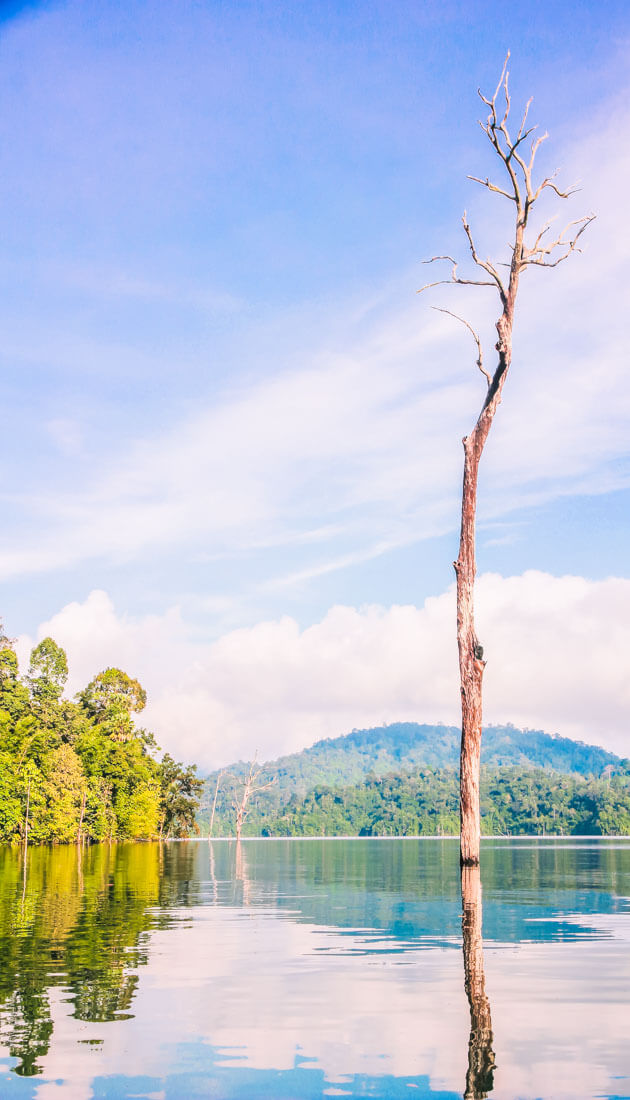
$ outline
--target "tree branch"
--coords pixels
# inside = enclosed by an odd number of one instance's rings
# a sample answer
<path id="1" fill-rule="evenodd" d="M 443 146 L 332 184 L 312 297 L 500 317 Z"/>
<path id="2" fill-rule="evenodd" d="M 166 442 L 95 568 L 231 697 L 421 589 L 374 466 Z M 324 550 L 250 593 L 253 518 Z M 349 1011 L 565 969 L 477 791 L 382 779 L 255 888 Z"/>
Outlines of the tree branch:
<path id="1" fill-rule="evenodd" d="M 511 201 L 516 201 L 515 196 L 495 185 L 491 183 L 487 176 L 485 180 L 475 176 L 468 175 L 467 178 L 485 187 L 491 191 L 499 194 L 507 198 Z"/>
<path id="2" fill-rule="evenodd" d="M 549 227 L 550 223 L 539 234 L 534 248 L 526 250 L 522 262 L 522 267 L 530 266 L 555 267 L 565 260 L 574 252 L 580 252 L 577 242 L 597 215 L 591 214 L 582 218 L 574 220 L 567 224 L 559 236 L 544 248 L 540 246 L 540 240 Z M 580 227 L 576 234 L 571 238 L 565 240 L 565 233 L 574 226 Z M 557 249 L 567 249 L 554 260 L 546 260 L 545 257 L 550 257 Z"/>
<path id="3" fill-rule="evenodd" d="M 416 293 L 421 293 L 426 290 L 439 285 L 450 285 L 454 284 L 459 285 L 486 286 L 494 287 L 495 283 L 490 281 L 474 280 L 462 278 L 457 275 L 458 262 L 450 256 L 445 255 L 435 256 L 428 260 L 421 261 L 422 264 L 430 264 L 439 260 L 448 260 L 453 266 L 450 279 L 442 279 L 425 285 L 419 289 Z"/>
<path id="4" fill-rule="evenodd" d="M 457 320 L 467 328 L 474 338 L 478 352 L 477 366 L 486 379 L 489 387 L 492 385 L 492 378 L 488 371 L 483 367 L 483 355 L 482 348 L 479 336 L 470 324 L 465 319 L 451 311 L 441 307 L 434 306 L 431 308 L 450 316 Z"/>
<path id="5" fill-rule="evenodd" d="M 501 279 L 495 267 L 491 264 L 489 260 L 483 261 L 478 256 L 470 227 L 467 221 L 467 216 L 465 211 L 462 218 L 462 222 L 468 241 L 472 257 L 475 264 L 487 272 L 494 280 L 497 286 L 502 299 L 505 300 L 506 291 Z"/>

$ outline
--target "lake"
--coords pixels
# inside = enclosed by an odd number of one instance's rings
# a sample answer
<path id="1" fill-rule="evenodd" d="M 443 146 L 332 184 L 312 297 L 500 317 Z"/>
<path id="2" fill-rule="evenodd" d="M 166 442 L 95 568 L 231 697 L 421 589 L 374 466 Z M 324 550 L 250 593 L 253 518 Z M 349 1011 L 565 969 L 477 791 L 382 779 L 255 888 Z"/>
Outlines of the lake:
<path id="1" fill-rule="evenodd" d="M 630 1098 L 630 839 L 521 839 L 484 841 L 481 876 L 467 875 L 462 903 L 457 840 L 277 840 L 207 841 L 46 849 L 0 850 L 0 1096 L 45 1100 L 197 1098 L 312 1100 L 319 1097 L 420 1098 Z"/>

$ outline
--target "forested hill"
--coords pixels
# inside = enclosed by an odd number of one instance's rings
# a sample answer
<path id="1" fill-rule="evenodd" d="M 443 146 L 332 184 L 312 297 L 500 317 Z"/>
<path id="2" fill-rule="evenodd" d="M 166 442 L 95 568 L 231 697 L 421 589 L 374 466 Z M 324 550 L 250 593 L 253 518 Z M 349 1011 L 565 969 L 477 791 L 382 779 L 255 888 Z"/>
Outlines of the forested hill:
<path id="1" fill-rule="evenodd" d="M 334 739 L 325 739 L 302 751 L 265 763 L 260 778 L 261 783 L 273 779 L 275 785 L 258 800 L 267 812 L 276 812 L 293 797 L 303 798 L 317 787 L 342 788 L 363 784 L 369 775 L 376 777 L 418 769 L 456 769 L 458 765 L 460 730 L 453 726 L 410 723 L 393 724 L 365 730 L 356 730 Z M 620 770 L 621 759 L 604 749 L 539 731 L 518 729 L 508 726 L 489 726 L 483 733 L 482 765 L 492 771 L 506 767 L 515 767 L 597 777 Z M 238 786 L 237 778 L 244 772 L 246 764 L 239 762 L 230 766 L 221 780 L 217 801 L 217 827 L 230 828 L 232 802 Z M 208 824 L 217 778 L 216 771 L 208 777 L 199 818 L 202 829 Z"/>
<path id="2" fill-rule="evenodd" d="M 453 726 L 420 724 L 407 722 L 360 730 L 332 739 L 324 739 L 299 752 L 281 757 L 264 765 L 264 776 L 276 776 L 279 789 L 303 795 L 317 784 L 346 785 L 358 783 L 369 774 L 382 775 L 415 767 L 458 768 L 460 729 Z M 508 726 L 490 726 L 483 731 L 482 764 L 487 767 L 518 766 L 551 769 L 559 772 L 598 776 L 609 766 L 618 767 L 621 758 L 599 747 L 534 730 L 522 730 Z M 228 771 L 236 775 L 241 774 L 245 765 L 240 762 L 229 766 Z M 207 785 L 211 786 L 217 775 L 212 772 Z"/>
<path id="3" fill-rule="evenodd" d="M 311 778 L 313 764 L 319 769 L 346 765 L 343 781 L 354 781 L 370 772 L 382 774 L 419 765 L 435 768 L 456 768 L 459 762 L 460 728 L 452 726 L 396 723 L 366 730 L 354 730 L 345 736 L 320 741 L 302 752 L 277 761 L 278 771 L 286 769 L 287 776 L 295 775 L 298 780 Z M 541 767 L 561 772 L 599 776 L 608 765 L 616 766 L 620 762 L 617 756 L 599 747 L 548 734 L 539 730 L 522 730 L 507 726 L 488 726 L 484 731 L 482 747 L 482 765 L 491 768 L 506 766 L 524 766 Z"/>

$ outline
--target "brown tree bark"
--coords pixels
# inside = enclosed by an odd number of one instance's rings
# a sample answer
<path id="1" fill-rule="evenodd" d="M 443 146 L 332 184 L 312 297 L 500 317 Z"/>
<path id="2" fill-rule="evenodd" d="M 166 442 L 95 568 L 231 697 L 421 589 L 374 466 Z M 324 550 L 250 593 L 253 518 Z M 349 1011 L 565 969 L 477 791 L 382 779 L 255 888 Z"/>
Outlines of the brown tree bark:
<path id="1" fill-rule="evenodd" d="M 533 207 L 544 191 L 551 190 L 561 199 L 568 198 L 572 191 L 562 192 L 555 183 L 553 174 L 534 186 L 532 176 L 536 154 L 546 134 L 532 141 L 528 160 L 523 157 L 523 144 L 536 127 L 525 128 L 531 99 L 527 104 L 516 137 L 511 136 L 508 127 L 511 106 L 507 67 L 508 53 L 498 85 L 491 100 L 479 93 L 482 102 L 490 109 L 487 121 L 481 124 L 507 177 L 504 187 L 498 186 L 487 179 L 469 178 L 513 203 L 516 208 L 510 262 L 496 264 L 479 256 L 465 212 L 462 220 L 472 262 L 484 277 L 469 278 L 458 275 L 458 263 L 450 256 L 437 256 L 428 261 L 449 260 L 452 265 L 451 276 L 426 285 L 421 291 L 444 283 L 489 287 L 499 294 L 501 311 L 496 327 L 498 360 L 493 375 L 484 368 L 480 338 L 468 322 L 449 310 L 441 310 L 462 322 L 474 337 L 478 352 L 477 365 L 487 381 L 487 393 L 473 431 L 463 439 L 464 465 L 459 552 L 455 562 L 457 603 L 457 630 L 462 718 L 462 732 L 460 758 L 460 814 L 461 828 L 460 861 L 463 866 L 474 866 L 480 862 L 480 816 L 479 791 L 482 725 L 482 690 L 485 665 L 483 650 L 476 633 L 474 614 L 474 588 L 476 572 L 476 518 L 478 475 L 481 456 L 498 406 L 512 358 L 512 334 L 515 308 L 520 276 L 528 266 L 555 267 L 578 250 L 578 240 L 595 216 L 590 215 L 569 223 L 555 240 L 547 241 L 549 222 L 540 229 L 531 246 L 525 244 L 525 234 Z M 497 99 L 502 91 L 505 104 L 497 111 Z"/>
<path id="2" fill-rule="evenodd" d="M 474 616 L 474 585 L 476 574 L 476 517 L 478 472 L 481 455 L 497 408 L 500 402 L 502 389 L 511 362 L 513 311 L 518 281 L 518 267 L 515 267 L 502 315 L 497 324 L 499 363 L 478 420 L 471 434 L 464 438 L 464 466 L 459 553 L 455 563 L 457 602 L 457 635 L 459 659 L 462 726 L 460 757 L 460 858 L 462 865 L 478 865 L 480 854 L 480 811 L 479 792 L 482 725 L 482 689 L 484 668 L 483 649 L 476 634 Z"/>

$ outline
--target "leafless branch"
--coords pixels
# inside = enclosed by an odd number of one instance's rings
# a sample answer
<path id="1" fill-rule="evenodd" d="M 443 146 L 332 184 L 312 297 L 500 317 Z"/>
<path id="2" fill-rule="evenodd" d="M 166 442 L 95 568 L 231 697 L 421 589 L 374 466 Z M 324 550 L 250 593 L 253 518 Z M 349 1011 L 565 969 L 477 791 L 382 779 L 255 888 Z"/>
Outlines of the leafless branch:
<path id="1" fill-rule="evenodd" d="M 540 246 L 540 241 L 548 226 L 541 231 L 533 248 L 524 252 L 522 267 L 529 266 L 556 267 L 574 252 L 582 251 L 578 246 L 579 239 L 597 215 L 591 214 L 582 218 L 574 220 L 567 224 L 559 236 L 544 247 Z M 573 237 L 567 238 L 566 235 L 569 230 L 576 226 L 580 227 Z M 550 257 L 559 249 L 564 251 L 554 260 L 544 258 Z"/>
<path id="2" fill-rule="evenodd" d="M 520 128 L 517 137 L 518 141 L 524 140 L 536 127 L 531 127 L 529 130 L 525 131 L 525 124 L 527 119 L 530 106 L 533 101 L 533 97 L 530 97 L 525 106 Z"/>
<path id="3" fill-rule="evenodd" d="M 551 221 L 531 233 L 534 243 L 529 248 L 526 239 L 532 207 L 547 189 L 558 199 L 567 199 L 576 189 L 563 190 L 556 182 L 556 172 L 533 182 L 537 154 L 548 134 L 534 136 L 535 128 L 527 123 L 532 100 L 527 101 L 514 136 L 510 132 L 511 95 L 509 86 L 508 51 L 494 95 L 487 97 L 479 89 L 479 97 L 488 110 L 487 119 L 479 123 L 501 165 L 498 183 L 488 177 L 468 176 L 472 181 L 515 203 L 514 233 L 505 264 L 481 258 L 466 216 L 462 219 L 473 263 L 480 269 L 481 279 L 460 278 L 457 262 L 450 256 L 433 257 L 430 263 L 445 259 L 452 265 L 451 276 L 427 285 L 463 284 L 494 287 L 499 293 L 502 308 L 496 323 L 498 360 L 494 373 L 484 367 L 480 338 L 467 320 L 446 308 L 434 307 L 461 322 L 474 338 L 478 353 L 477 365 L 489 385 L 480 413 L 470 433 L 463 438 L 464 456 L 459 553 L 455 565 L 457 584 L 457 626 L 462 712 L 460 799 L 460 860 L 463 867 L 479 864 L 480 840 L 479 764 L 481 740 L 482 682 L 485 663 L 474 622 L 474 585 L 476 572 L 475 535 L 479 461 L 502 396 L 504 383 L 512 361 L 512 340 L 515 308 L 521 274 L 528 266 L 555 267 L 579 249 L 581 238 L 595 216 L 591 214 L 569 223 L 554 240 L 550 240 Z"/>
<path id="4" fill-rule="evenodd" d="M 499 290 L 501 297 L 504 298 L 505 294 L 505 289 L 501 279 L 495 267 L 491 264 L 489 260 L 484 261 L 480 259 L 476 249 L 470 226 L 467 220 L 466 212 L 464 212 L 462 219 L 462 223 L 468 240 L 472 258 L 475 264 L 487 272 L 494 280 Z"/>
<path id="5" fill-rule="evenodd" d="M 537 200 L 546 188 L 552 189 L 559 198 L 566 199 L 580 190 L 577 186 L 573 186 L 562 192 L 554 182 L 557 172 L 557 170 L 550 176 L 543 179 L 532 196 L 530 206 Z"/>
<path id="6" fill-rule="evenodd" d="M 426 290 L 439 285 L 448 285 L 452 284 L 461 285 L 486 286 L 495 287 L 495 282 L 462 278 L 457 275 L 458 262 L 450 256 L 446 255 L 435 256 L 428 260 L 422 261 L 422 264 L 429 264 L 441 260 L 447 260 L 453 265 L 450 279 L 442 279 L 425 285 L 419 289 L 416 293 L 421 293 Z"/>
<path id="7" fill-rule="evenodd" d="M 510 193 L 490 182 L 487 176 L 485 180 L 475 176 L 468 175 L 468 179 L 478 183 L 491 191 L 499 194 L 507 198 L 511 201 L 516 201 L 514 194 L 510 194 Z"/>
<path id="8" fill-rule="evenodd" d="M 492 377 L 483 365 L 483 355 L 482 348 L 479 336 L 470 324 L 464 318 L 449 310 L 441 307 L 433 306 L 435 310 L 441 312 L 450 316 L 457 320 L 465 326 L 474 338 L 478 351 L 477 366 L 486 379 L 489 388 L 492 382 Z"/>

